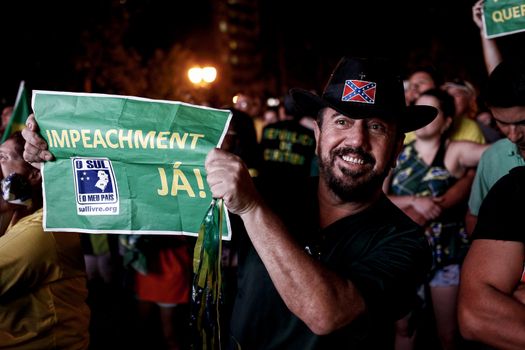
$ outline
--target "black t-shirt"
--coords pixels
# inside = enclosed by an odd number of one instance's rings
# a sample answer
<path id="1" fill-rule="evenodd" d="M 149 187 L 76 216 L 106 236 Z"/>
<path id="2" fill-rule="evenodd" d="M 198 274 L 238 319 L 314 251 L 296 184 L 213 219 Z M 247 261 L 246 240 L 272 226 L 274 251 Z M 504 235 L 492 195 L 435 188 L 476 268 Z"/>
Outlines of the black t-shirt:
<path id="1" fill-rule="evenodd" d="M 287 120 L 269 124 L 263 129 L 262 136 L 260 143 L 262 156 L 263 160 L 260 171 L 260 176 L 279 178 L 286 177 L 309 176 L 311 171 L 311 165 L 315 152 L 315 139 L 313 131 L 303 126 L 294 120 Z"/>
<path id="2" fill-rule="evenodd" d="M 525 214 L 525 166 L 521 166 L 513 169 L 494 184 L 485 198 L 480 208 L 478 219 L 472 238 L 475 239 L 487 239 L 525 242 L 525 230 L 523 222 L 523 218 Z"/>
<path id="3" fill-rule="evenodd" d="M 314 184 L 306 192 L 304 187 L 288 187 L 279 191 L 274 185 L 268 188 L 281 195 L 267 199 L 268 203 L 283 220 L 288 229 L 304 247 L 308 247 L 314 257 L 320 260 L 326 267 L 351 280 L 361 292 L 367 307 L 367 313 L 347 326 L 329 335 L 318 336 L 311 332 L 303 322 L 290 312 L 277 292 L 261 260 L 247 239 L 243 241 L 246 245 L 239 256 L 239 278 L 238 291 L 232 316 L 231 329 L 234 341 L 244 349 L 333 349 L 340 348 L 363 349 L 393 349 L 394 321 L 407 313 L 413 305 L 418 284 L 422 282 L 431 265 L 431 251 L 420 227 L 415 224 L 384 196 L 370 208 L 362 212 L 342 219 L 323 229 L 319 229 L 316 191 L 317 177 Z"/>

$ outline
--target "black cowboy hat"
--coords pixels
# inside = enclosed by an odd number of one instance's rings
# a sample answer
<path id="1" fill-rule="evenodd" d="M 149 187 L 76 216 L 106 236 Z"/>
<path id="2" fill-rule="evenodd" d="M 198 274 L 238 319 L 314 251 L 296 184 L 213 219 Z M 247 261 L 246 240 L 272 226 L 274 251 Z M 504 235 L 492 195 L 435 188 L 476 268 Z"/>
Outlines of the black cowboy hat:
<path id="1" fill-rule="evenodd" d="M 324 107 L 330 107 L 343 114 L 355 119 L 360 119 L 374 117 L 396 121 L 403 132 L 416 130 L 430 123 L 436 117 L 438 110 L 431 106 L 406 106 L 404 94 L 403 81 L 391 62 L 385 59 L 342 57 L 332 74 L 321 96 L 302 89 L 291 89 L 290 93 L 299 108 L 307 115 L 316 116 L 319 110 Z"/>

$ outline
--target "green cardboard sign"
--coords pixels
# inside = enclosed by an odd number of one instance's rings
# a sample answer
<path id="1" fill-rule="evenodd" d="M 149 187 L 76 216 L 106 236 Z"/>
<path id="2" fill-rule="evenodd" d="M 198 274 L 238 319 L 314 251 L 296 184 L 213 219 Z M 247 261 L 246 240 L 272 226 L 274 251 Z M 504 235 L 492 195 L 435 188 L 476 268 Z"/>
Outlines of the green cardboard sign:
<path id="1" fill-rule="evenodd" d="M 213 148 L 221 145 L 231 118 L 230 111 L 192 105 L 179 102 L 156 100 L 125 96 L 43 91 L 33 91 L 32 107 L 42 135 L 57 160 L 45 163 L 42 170 L 44 199 L 44 229 L 48 231 L 66 231 L 92 233 L 147 234 L 179 234 L 197 236 L 203 218 L 212 200 L 211 193 L 207 184 L 204 163 L 207 153 Z M 229 219 L 225 216 L 223 239 L 231 239 Z"/>
<path id="2" fill-rule="evenodd" d="M 484 22 L 485 34 L 486 38 L 493 38 L 512 34 L 525 31 L 525 0 L 486 0 L 484 3 L 484 14 L 483 18 Z"/>

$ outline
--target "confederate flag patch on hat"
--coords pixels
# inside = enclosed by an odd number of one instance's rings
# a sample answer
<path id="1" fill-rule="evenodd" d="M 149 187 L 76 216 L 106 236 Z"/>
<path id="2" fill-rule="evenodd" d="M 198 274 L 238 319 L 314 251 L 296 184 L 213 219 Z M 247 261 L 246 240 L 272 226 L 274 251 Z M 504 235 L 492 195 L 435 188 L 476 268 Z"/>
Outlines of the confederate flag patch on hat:
<path id="1" fill-rule="evenodd" d="M 359 80 L 346 80 L 341 100 L 347 102 L 354 102 L 374 104 L 375 102 L 376 82 L 371 82 Z"/>

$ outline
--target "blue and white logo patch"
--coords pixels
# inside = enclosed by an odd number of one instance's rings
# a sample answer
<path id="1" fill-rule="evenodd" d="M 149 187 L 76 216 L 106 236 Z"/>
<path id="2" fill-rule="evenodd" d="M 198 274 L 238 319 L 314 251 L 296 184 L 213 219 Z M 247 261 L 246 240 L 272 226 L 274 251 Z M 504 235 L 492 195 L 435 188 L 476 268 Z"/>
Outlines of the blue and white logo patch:
<path id="1" fill-rule="evenodd" d="M 106 158 L 72 158 L 72 163 L 74 174 L 76 196 L 77 208 L 77 214 L 82 215 L 117 215 L 119 206 L 118 188 L 114 174 L 112 165 L 110 160 Z"/>

